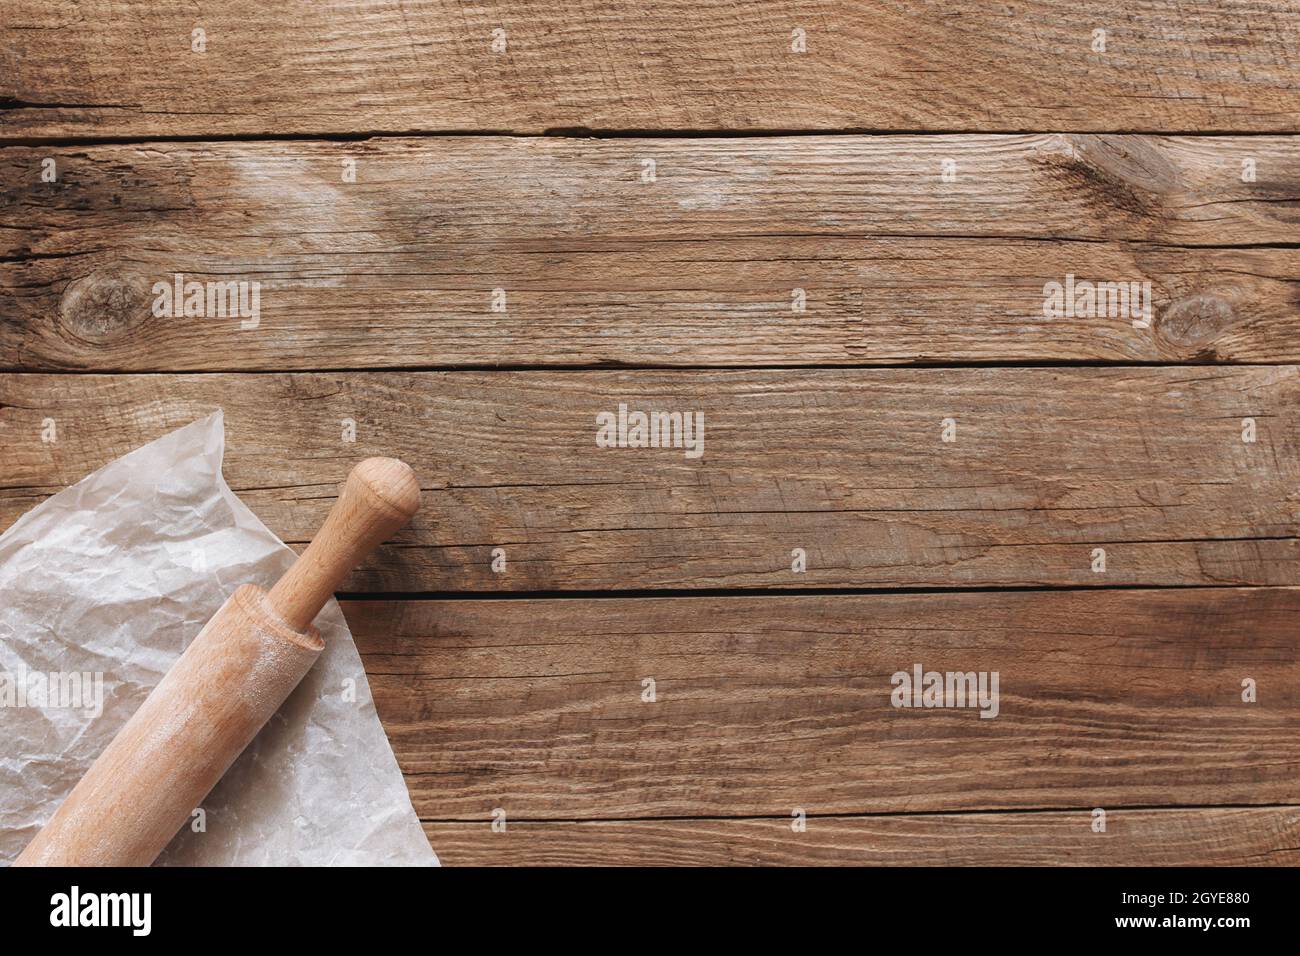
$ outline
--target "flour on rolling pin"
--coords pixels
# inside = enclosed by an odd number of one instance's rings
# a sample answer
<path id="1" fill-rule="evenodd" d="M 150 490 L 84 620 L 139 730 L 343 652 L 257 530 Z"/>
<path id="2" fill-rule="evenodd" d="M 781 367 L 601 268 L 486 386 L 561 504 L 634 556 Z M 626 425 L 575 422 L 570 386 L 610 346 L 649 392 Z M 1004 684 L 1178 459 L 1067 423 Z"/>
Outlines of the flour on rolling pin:
<path id="1" fill-rule="evenodd" d="M 126 455 L 36 507 L 0 536 L 0 718 L 0 864 L 14 861 L 228 597 L 248 614 L 248 594 L 238 603 L 231 593 L 244 581 L 269 589 L 294 562 L 294 556 L 229 489 L 222 478 L 223 422 L 219 412 Z M 377 716 L 358 654 L 337 605 L 331 600 L 311 623 L 323 647 L 306 676 L 167 846 L 158 862 L 172 865 L 345 864 L 436 864 Z M 249 646 L 252 667 L 284 667 L 289 680 L 305 663 L 290 646 Z M 3 691 L 20 684 L 40 693 L 10 700 Z M 244 699 L 239 706 L 256 709 L 258 701 Z"/>

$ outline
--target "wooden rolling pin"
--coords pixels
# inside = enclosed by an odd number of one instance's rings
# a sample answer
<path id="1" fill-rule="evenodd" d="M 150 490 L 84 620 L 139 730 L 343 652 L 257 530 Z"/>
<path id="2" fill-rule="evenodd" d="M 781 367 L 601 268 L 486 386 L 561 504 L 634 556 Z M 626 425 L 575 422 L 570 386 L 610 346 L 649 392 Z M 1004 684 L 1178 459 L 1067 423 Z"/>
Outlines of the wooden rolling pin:
<path id="1" fill-rule="evenodd" d="M 269 592 L 253 584 L 241 585 L 219 609 L 15 862 L 18 866 L 144 866 L 152 863 L 312 666 L 324 645 L 311 623 L 346 575 L 377 545 L 407 523 L 420 506 L 419 486 L 410 468 L 396 459 L 372 458 L 361 462 L 351 471 L 337 501 L 315 539 Z"/>

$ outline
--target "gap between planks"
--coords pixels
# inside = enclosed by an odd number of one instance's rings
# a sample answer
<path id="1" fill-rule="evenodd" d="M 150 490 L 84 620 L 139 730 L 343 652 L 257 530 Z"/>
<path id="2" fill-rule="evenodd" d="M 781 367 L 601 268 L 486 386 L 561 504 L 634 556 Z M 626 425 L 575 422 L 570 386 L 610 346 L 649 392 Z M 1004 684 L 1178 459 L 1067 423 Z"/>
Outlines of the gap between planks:
<path id="1" fill-rule="evenodd" d="M 809 821 L 865 820 L 898 818 L 915 819 L 953 817 L 979 817 L 1088 814 L 1095 808 L 1091 806 L 1064 807 L 1049 806 L 960 810 L 888 811 L 865 813 L 844 812 L 836 813 L 804 813 Z M 720 815 L 684 815 L 605 817 L 510 817 L 511 822 L 534 824 L 673 823 L 709 822 L 776 821 L 788 823 L 791 818 L 789 814 Z M 1295 811 L 1300 822 L 1300 803 L 1274 803 L 1258 804 L 1223 803 L 1173 804 L 1142 804 L 1105 807 L 1108 813 L 1151 812 L 1191 812 L 1227 810 L 1272 811 Z M 438 825 L 485 824 L 485 820 L 470 817 L 440 818 L 420 816 L 420 823 Z"/>
<path id="2" fill-rule="evenodd" d="M 684 129 L 570 129 L 535 131 L 505 129 L 487 130 L 374 130 L 354 133 L 338 130 L 315 133 L 274 133 L 114 136 L 33 137 L 13 136 L 0 132 L 0 149 L 31 147 L 67 148 L 109 146 L 143 146 L 170 144 L 309 142 L 349 144 L 390 139 L 433 139 L 467 137 L 575 140 L 662 139 L 770 139 L 831 136 L 842 137 L 938 137 L 983 135 L 1028 136 L 1052 134 L 1071 136 L 1176 136 L 1182 138 L 1211 137 L 1282 137 L 1300 134 L 1286 129 L 1251 131 L 1209 128 L 1180 130 L 1135 127 L 1050 129 L 1039 127 L 1012 129 L 962 128 L 931 129 L 831 127 L 825 129 L 805 128 L 740 130 L 716 128 Z M 5 111 L 0 103 L 0 117 Z"/>
<path id="3" fill-rule="evenodd" d="M 1114 584 L 1088 585 L 1022 585 L 927 587 L 727 588 L 592 589 L 588 590 L 502 591 L 378 592 L 338 592 L 335 597 L 342 602 L 393 601 L 431 602 L 467 600 L 490 601 L 533 600 L 671 599 L 684 598 L 728 598 L 732 597 L 775 598 L 802 596 L 873 596 L 908 595 L 1030 593 L 1132 591 L 1246 590 L 1288 590 L 1298 586 L 1289 584 L 1246 585 L 1200 583 L 1184 585 Z M 306 548 L 306 542 L 287 542 L 298 551 Z"/>

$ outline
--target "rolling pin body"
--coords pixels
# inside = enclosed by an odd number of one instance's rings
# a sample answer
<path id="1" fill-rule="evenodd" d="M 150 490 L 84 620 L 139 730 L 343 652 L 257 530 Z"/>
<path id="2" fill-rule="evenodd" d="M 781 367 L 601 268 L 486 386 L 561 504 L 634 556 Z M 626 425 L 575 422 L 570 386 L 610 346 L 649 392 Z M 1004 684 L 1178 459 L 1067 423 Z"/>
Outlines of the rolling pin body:
<path id="1" fill-rule="evenodd" d="M 324 645 L 316 629 L 297 634 L 282 623 L 265 602 L 266 591 L 254 585 L 242 585 L 221 607 L 129 720 L 18 860 L 19 864 L 53 866 L 150 865 L 315 662 Z"/>
<path id="2" fill-rule="evenodd" d="M 323 647 L 319 632 L 309 624 L 349 570 L 377 544 L 407 522 L 419 505 L 419 489 L 409 468 L 393 459 L 367 459 L 354 469 L 322 529 L 290 571 L 269 592 L 249 583 L 238 588 L 206 625 L 15 862 L 17 866 L 140 866 L 152 863 L 316 661 Z"/>

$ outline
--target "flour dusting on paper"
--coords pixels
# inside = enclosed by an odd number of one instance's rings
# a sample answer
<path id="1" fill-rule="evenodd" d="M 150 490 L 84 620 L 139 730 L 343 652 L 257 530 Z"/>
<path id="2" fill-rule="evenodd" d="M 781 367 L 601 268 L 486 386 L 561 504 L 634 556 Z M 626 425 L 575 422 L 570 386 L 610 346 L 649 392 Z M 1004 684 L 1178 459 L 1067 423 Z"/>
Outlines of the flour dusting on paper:
<path id="1" fill-rule="evenodd" d="M 295 556 L 231 491 L 220 474 L 225 440 L 220 411 L 129 453 L 32 509 L 0 537 L 0 864 L 13 861 L 227 596 L 245 581 L 271 587 Z M 332 598 L 315 622 L 327 645 L 315 666 L 163 853 L 160 865 L 437 865 L 377 715 L 359 655 L 337 603 Z"/>

